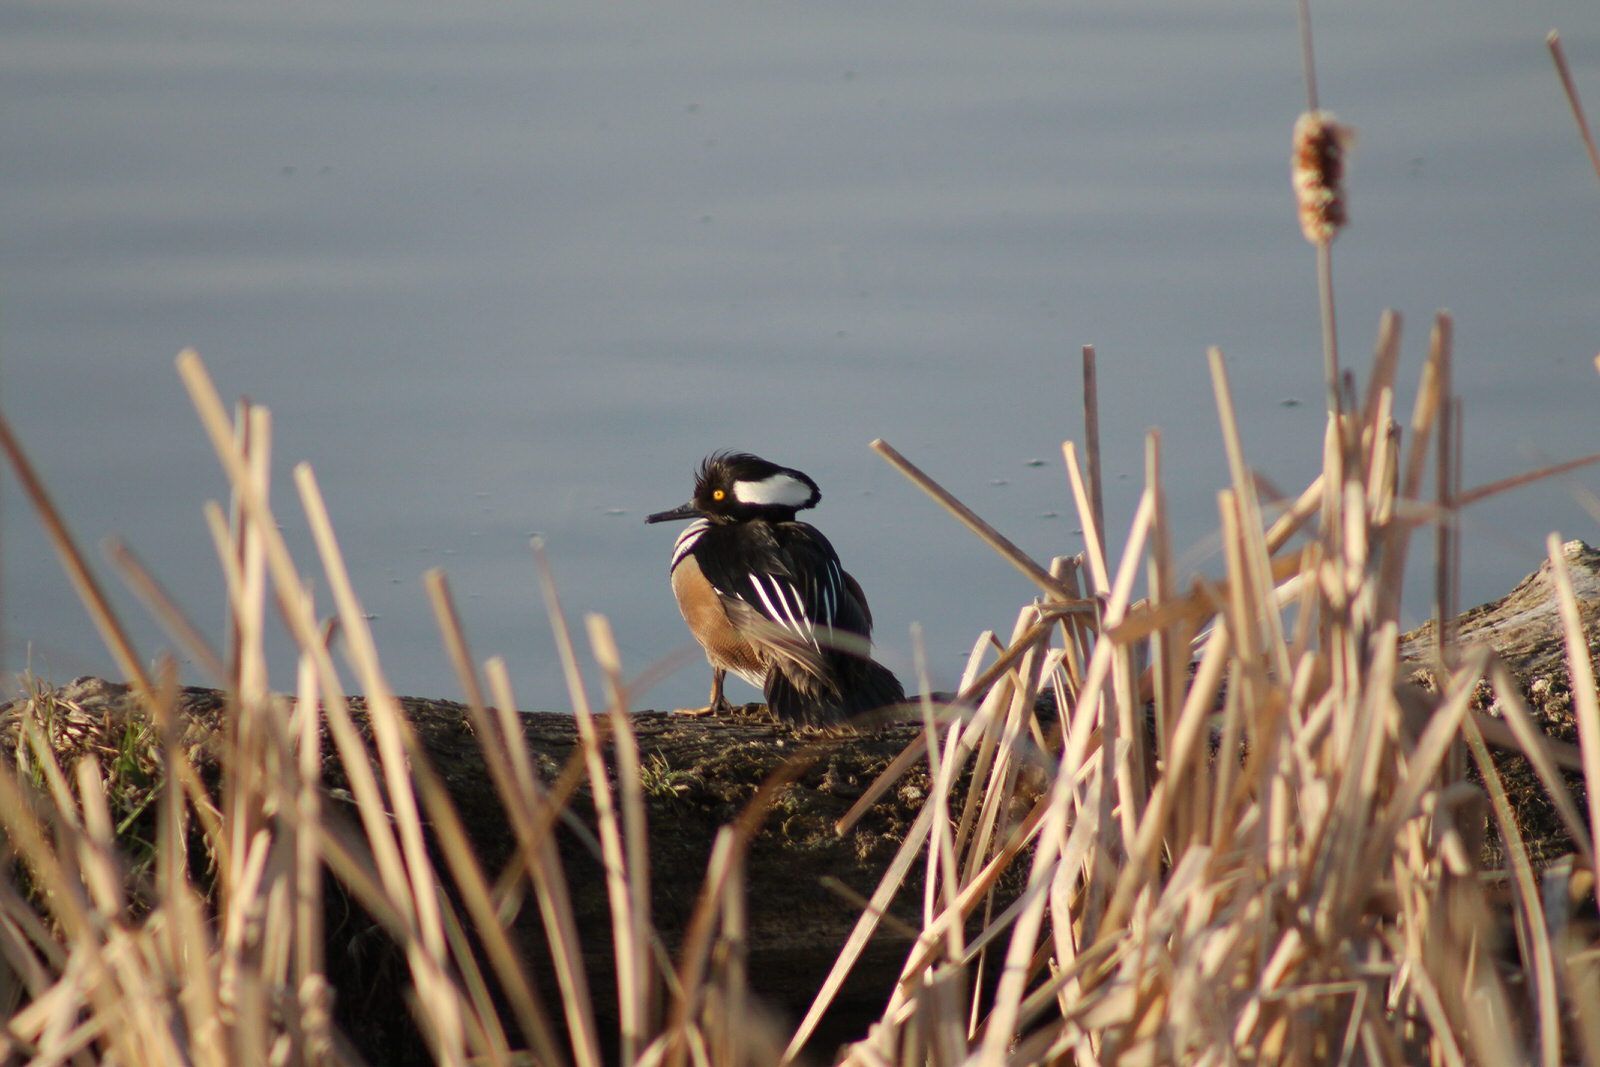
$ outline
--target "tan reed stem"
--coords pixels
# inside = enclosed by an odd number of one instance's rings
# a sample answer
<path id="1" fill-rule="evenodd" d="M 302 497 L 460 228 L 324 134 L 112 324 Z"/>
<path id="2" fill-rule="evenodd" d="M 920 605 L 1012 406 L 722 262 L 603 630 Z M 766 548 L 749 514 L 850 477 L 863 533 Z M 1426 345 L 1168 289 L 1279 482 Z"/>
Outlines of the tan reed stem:
<path id="1" fill-rule="evenodd" d="M 1547 36 L 1547 44 L 1580 133 L 1581 138 L 1597 177 L 1600 177 L 1600 151 L 1588 124 L 1575 83 L 1572 77 L 1558 31 L 1552 30 Z"/>

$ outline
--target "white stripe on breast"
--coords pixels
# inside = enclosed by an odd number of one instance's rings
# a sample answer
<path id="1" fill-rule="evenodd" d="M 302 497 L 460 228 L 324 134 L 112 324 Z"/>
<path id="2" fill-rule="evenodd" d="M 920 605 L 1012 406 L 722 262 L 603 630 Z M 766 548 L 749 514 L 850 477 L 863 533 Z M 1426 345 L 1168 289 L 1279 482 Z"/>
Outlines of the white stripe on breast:
<path id="1" fill-rule="evenodd" d="M 702 518 L 694 521 L 680 533 L 675 543 L 674 549 L 669 568 L 669 574 L 688 556 L 696 543 L 711 526 L 710 521 Z"/>

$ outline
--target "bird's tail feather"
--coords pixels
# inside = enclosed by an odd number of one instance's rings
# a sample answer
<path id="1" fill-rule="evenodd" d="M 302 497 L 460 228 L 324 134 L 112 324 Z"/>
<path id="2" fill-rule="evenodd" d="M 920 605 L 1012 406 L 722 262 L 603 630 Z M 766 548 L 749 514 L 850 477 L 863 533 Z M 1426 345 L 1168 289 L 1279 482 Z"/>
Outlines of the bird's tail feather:
<path id="1" fill-rule="evenodd" d="M 769 672 L 764 688 L 767 704 L 772 713 L 786 721 L 815 725 L 837 723 L 905 700 L 902 686 L 893 673 L 874 660 L 851 656 L 841 656 L 834 672 L 837 686 L 826 684 L 813 677 L 776 668 Z"/>
<path id="2" fill-rule="evenodd" d="M 845 717 L 852 717 L 905 701 L 905 695 L 900 682 L 892 672 L 874 660 L 853 658 L 850 667 L 841 672 L 848 680 L 844 687 L 842 709 Z"/>

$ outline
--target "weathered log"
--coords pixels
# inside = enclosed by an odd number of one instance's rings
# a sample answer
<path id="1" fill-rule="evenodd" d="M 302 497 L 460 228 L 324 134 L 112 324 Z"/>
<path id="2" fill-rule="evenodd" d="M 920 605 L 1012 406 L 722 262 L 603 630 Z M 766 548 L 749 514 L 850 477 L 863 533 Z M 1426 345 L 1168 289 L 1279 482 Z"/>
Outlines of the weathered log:
<path id="1" fill-rule="evenodd" d="M 1566 643 L 1549 559 L 1501 598 L 1463 612 L 1452 625 L 1457 647 L 1488 646 L 1509 667 L 1536 722 L 1545 735 L 1573 754 L 1579 737 L 1573 713 Z M 1531 861 L 1538 866 L 1572 851 L 1572 842 L 1548 794 L 1527 760 L 1503 741 L 1494 757 Z M 1600 551 L 1580 540 L 1571 540 L 1561 548 L 1577 602 L 1591 666 L 1600 654 Z M 1419 663 L 1435 658 L 1436 626 L 1431 622 L 1402 636 L 1401 655 Z M 1586 800 L 1584 777 L 1575 770 L 1575 758 L 1564 760 L 1566 782 L 1581 810 Z M 1488 685 L 1480 685 L 1473 707 L 1493 719 L 1501 714 L 1494 694 Z M 1491 865 L 1501 863 L 1498 835 L 1491 833 L 1487 840 Z M 1416 678 L 1431 685 L 1431 669 L 1422 668 Z"/>
<path id="2" fill-rule="evenodd" d="M 1455 641 L 1461 646 L 1488 645 L 1527 686 L 1541 679 L 1565 685 L 1567 675 L 1566 650 L 1549 559 L 1544 562 L 1503 597 L 1463 612 L 1454 622 Z M 1593 657 L 1600 643 L 1600 551 L 1579 540 L 1571 540 L 1561 546 Z M 1429 659 L 1435 639 L 1435 626 L 1431 621 L 1401 637 L 1401 656 L 1415 660 Z"/>

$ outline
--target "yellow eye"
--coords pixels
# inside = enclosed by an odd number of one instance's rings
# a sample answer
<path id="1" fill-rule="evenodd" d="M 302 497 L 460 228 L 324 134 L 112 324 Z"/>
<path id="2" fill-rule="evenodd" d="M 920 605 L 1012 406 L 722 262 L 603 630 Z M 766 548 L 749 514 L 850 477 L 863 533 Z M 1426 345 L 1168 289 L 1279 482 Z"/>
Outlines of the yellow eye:
<path id="1" fill-rule="evenodd" d="M 712 494 L 713 501 L 721 501 L 725 498 L 726 494 L 724 490 L 719 488 L 714 490 Z"/>

